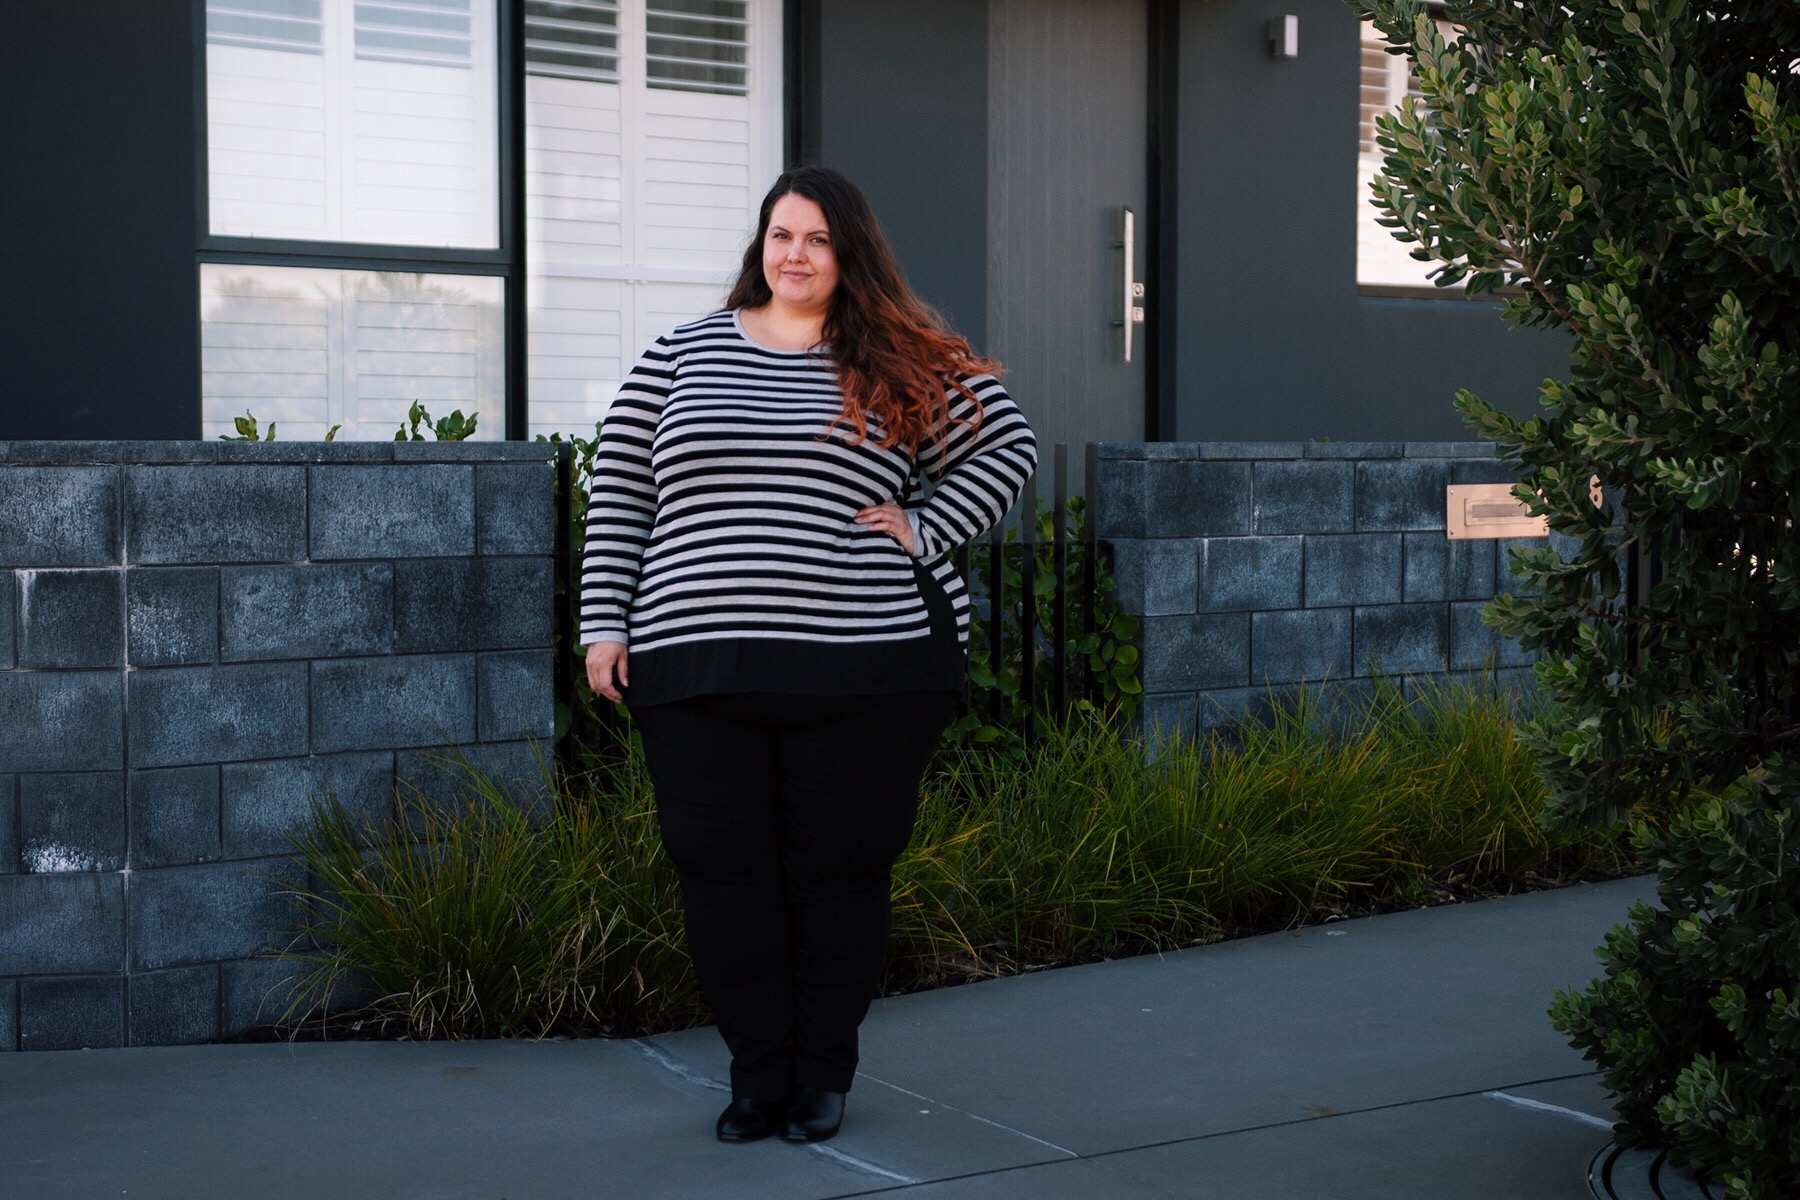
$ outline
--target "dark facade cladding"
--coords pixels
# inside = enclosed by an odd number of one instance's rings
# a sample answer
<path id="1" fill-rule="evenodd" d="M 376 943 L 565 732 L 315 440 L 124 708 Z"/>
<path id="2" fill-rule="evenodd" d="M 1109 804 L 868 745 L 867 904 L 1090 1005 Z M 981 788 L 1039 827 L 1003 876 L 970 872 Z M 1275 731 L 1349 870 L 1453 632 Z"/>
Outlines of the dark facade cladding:
<path id="1" fill-rule="evenodd" d="M 1567 348 L 1559 334 L 1506 329 L 1494 303 L 1373 296 L 1357 289 L 1355 228 L 1359 42 L 1355 15 L 1337 0 L 1293 0 L 1303 30 L 1298 60 L 1271 59 L 1264 36 L 1269 13 L 1239 0 L 1110 0 L 1107 19 L 1143 23 L 1147 62 L 1110 66 L 1114 77 L 1067 80 L 1066 47 L 1037 44 L 1057 20 L 1016 21 L 1018 0 L 785 0 L 787 158 L 839 164 L 867 189 L 915 286 L 977 344 L 1020 363 L 1019 398 L 1049 440 L 1461 437 L 1449 399 L 1463 386 L 1515 412 L 1529 408 L 1540 380 L 1566 370 Z M 10 170 L 0 201 L 13 299 L 0 326 L 0 438 L 188 438 L 199 433 L 201 381 L 199 261 L 290 261 L 295 245 L 271 243 L 273 256 L 205 236 L 202 6 L 190 0 L 95 0 L 76 11 L 38 3 L 10 13 L 0 52 L 0 125 Z M 998 330 L 996 314 L 1023 312 L 1027 298 L 998 294 L 1039 274 L 1008 267 L 1008 233 L 1034 217 L 1030 203 L 990 204 L 999 182 L 1006 196 L 1044 197 L 1043 221 L 1069 219 L 1071 263 L 1113 238 L 1110 212 L 1058 213 L 1093 200 L 1066 180 L 1116 170 L 1083 160 L 1082 141 L 1044 157 L 1003 153 L 1024 143 L 1065 145 L 1030 106 L 1005 105 L 991 93 L 1008 80 L 1049 88 L 1124 89 L 1147 97 L 1143 174 L 1104 190 L 1112 206 L 1143 193 L 1141 273 L 1150 285 L 1141 396 L 1099 398 L 1067 362 L 1067 331 L 1038 322 Z M 523 430 L 522 308 L 514 285 L 508 308 L 512 368 L 506 428 Z M 473 252 L 440 267 L 524 278 L 516 252 Z M 1111 311 L 1093 304 L 1088 356 L 1103 366 Z M 1041 159 L 1050 164 L 1043 180 L 996 176 Z M 424 271 L 442 253 L 383 268 Z"/>
<path id="2" fill-rule="evenodd" d="M 287 838 L 314 799 L 332 793 L 357 813 L 389 813 L 397 780 L 446 801 L 454 785 L 441 760 L 447 742 L 508 785 L 541 795 L 540 749 L 552 732 L 553 470 L 541 445 L 514 443 L 0 443 L 0 928 L 0 1050 L 200 1042 L 267 1024 L 282 1010 L 296 968 L 265 956 L 296 917 L 273 881 L 298 870 Z"/>
<path id="3" fill-rule="evenodd" d="M 1456 483 L 1513 483 L 1517 470 L 1482 443 L 1173 443 L 1101 446 L 1094 499 L 1098 537 L 1113 547 L 1117 599 L 1126 610 L 1141 615 L 1145 729 L 1192 738 L 1227 724 L 1305 682 L 1338 696 L 1367 691 L 1376 672 L 1400 677 L 1492 671 L 1502 687 L 1528 688 L 1531 658 L 1480 622 L 1481 607 L 1515 583 L 1505 563 L 1512 540 L 1449 541 L 1445 535 L 1445 488 Z"/>

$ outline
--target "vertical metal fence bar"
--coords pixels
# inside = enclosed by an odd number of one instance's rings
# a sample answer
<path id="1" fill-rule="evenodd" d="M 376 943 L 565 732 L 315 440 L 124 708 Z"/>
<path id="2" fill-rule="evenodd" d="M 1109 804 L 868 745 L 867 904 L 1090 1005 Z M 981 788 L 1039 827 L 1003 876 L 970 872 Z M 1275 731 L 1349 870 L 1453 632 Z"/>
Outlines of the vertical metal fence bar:
<path id="1" fill-rule="evenodd" d="M 1004 649 L 1005 645 L 1004 631 L 1006 599 L 1003 522 L 990 531 L 987 541 L 987 551 L 990 577 L 992 582 L 988 597 L 988 640 L 991 670 L 997 678 L 1005 667 Z M 997 685 L 989 692 L 989 722 L 998 727 L 1004 723 L 1004 697 Z"/>
<path id="2" fill-rule="evenodd" d="M 1053 483 L 1054 497 L 1052 562 L 1055 584 L 1052 614 L 1051 646 L 1053 670 L 1052 699 L 1055 714 L 1059 717 L 1067 711 L 1070 667 L 1068 649 L 1068 574 L 1067 499 L 1068 483 L 1067 444 L 1057 443 L 1054 449 Z"/>
<path id="3" fill-rule="evenodd" d="M 560 443 L 556 448 L 553 476 L 555 500 L 554 535 L 555 542 L 554 579 L 562 601 L 557 604 L 553 642 L 560 660 L 553 671 L 556 702 L 569 714 L 569 725 L 555 747 L 555 762 L 565 776 L 573 775 L 578 766 L 577 748 L 580 734 L 576 721 L 579 714 L 577 672 L 583 668 L 579 648 L 579 571 L 574 561 L 574 446 Z"/>
<path id="4" fill-rule="evenodd" d="M 964 585 L 964 595 L 969 598 L 969 649 L 973 649 L 977 632 L 976 610 L 974 600 L 976 594 L 972 579 L 971 556 L 968 544 L 958 545 L 952 554 L 953 565 Z M 962 689 L 964 709 L 971 708 L 972 686 L 967 669 L 963 672 Z"/>
<path id="5" fill-rule="evenodd" d="M 1097 500 L 1099 493 L 1097 444 L 1089 441 L 1085 448 L 1083 491 L 1086 498 L 1083 509 L 1084 567 L 1081 584 L 1082 629 L 1085 636 L 1097 632 L 1098 582 L 1100 567 L 1098 536 L 1097 532 L 1099 515 Z M 1104 690 L 1088 670 L 1082 669 L 1081 676 L 1088 699 L 1097 705 L 1105 701 Z"/>
<path id="6" fill-rule="evenodd" d="M 1037 622 L 1037 490 L 1035 474 L 1027 479 L 1021 502 L 1020 517 L 1020 690 L 1023 701 L 1024 737 L 1029 744 L 1035 739 L 1036 678 Z"/>

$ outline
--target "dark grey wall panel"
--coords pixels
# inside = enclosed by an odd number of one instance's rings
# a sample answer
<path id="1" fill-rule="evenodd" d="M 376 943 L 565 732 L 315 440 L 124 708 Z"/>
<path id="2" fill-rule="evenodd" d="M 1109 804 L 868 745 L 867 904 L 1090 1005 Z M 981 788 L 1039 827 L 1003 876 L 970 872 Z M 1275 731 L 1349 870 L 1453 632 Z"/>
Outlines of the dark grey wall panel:
<path id="1" fill-rule="evenodd" d="M 815 0 L 803 23 L 816 27 L 820 49 L 814 75 L 802 81 L 800 103 L 817 110 L 801 114 L 806 154 L 844 171 L 866 191 L 915 289 L 979 348 L 986 344 L 987 4 L 968 0 Z"/>
<path id="2" fill-rule="evenodd" d="M 95 0 L 80 4 L 28 0 L 7 5 L 0 45 L 0 160 L 5 162 L 6 186 L 0 189 L 0 230 L 4 230 L 7 290 L 0 326 L 0 438 L 190 438 L 199 432 L 198 274 L 195 263 L 196 197 L 195 69 L 192 0 Z"/>
<path id="3" fill-rule="evenodd" d="M 1179 113 L 1179 223 L 1178 436 L 1184 439 L 1430 439 L 1468 436 L 1450 401 L 1461 386 L 1516 412 L 1531 408 L 1541 379 L 1567 371 L 1567 344 L 1559 335 L 1506 328 L 1495 305 L 1453 299 L 1398 300 L 1359 296 L 1355 281 L 1356 176 L 1359 50 L 1357 16 L 1338 0 L 1290 0 L 1278 10 L 1213 0 L 1186 0 L 1182 7 Z M 1279 10 L 1300 16 L 1299 58 L 1279 62 L 1268 55 L 1265 23 Z"/>
<path id="4" fill-rule="evenodd" d="M 1008 369 L 1007 383 L 1032 422 L 1040 442 L 1135 441 L 1143 437 L 1146 346 L 1140 329 L 1133 363 L 1125 363 L 1115 320 L 1122 316 L 1122 255 L 1117 248 L 1121 207 L 1129 204 L 1138 216 L 1136 279 L 1142 280 L 1147 259 L 1149 14 L 1144 0 L 991 0 L 989 8 L 989 345 Z"/>

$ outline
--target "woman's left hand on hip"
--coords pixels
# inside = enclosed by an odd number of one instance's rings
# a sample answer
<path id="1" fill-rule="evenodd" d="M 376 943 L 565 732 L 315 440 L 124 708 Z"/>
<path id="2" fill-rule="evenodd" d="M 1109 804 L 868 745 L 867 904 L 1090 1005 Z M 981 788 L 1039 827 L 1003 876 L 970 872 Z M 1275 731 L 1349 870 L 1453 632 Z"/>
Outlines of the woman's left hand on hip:
<path id="1" fill-rule="evenodd" d="M 897 503 L 889 502 L 859 510 L 854 519 L 864 527 L 886 533 L 893 537 L 910 556 L 915 553 L 914 535 L 904 511 Z"/>

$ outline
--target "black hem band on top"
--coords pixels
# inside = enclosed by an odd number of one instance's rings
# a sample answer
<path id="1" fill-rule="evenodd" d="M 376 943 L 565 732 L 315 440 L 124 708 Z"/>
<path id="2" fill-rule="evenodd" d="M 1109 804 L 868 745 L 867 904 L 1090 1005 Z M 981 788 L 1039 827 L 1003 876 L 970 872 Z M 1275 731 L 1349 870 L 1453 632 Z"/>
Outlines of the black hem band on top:
<path id="1" fill-rule="evenodd" d="M 914 691 L 962 691 L 967 662 L 953 634 L 947 643 L 934 632 L 932 636 L 894 641 L 843 645 L 773 639 L 735 638 L 629 651 L 630 684 L 623 692 L 627 705 L 657 705 L 704 695 L 751 692 L 771 692 L 813 695 L 867 695 Z"/>

